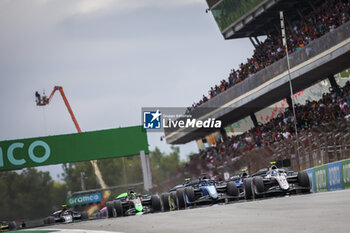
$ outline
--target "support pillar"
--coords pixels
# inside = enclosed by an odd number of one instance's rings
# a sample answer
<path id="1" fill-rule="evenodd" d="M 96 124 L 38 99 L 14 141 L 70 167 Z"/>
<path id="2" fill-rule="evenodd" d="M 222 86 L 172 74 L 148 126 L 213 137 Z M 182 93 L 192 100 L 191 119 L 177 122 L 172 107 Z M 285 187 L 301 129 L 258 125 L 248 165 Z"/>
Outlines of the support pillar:
<path id="1" fill-rule="evenodd" d="M 226 141 L 227 139 L 227 135 L 226 131 L 224 127 L 220 128 L 220 133 L 221 135 L 223 140 Z"/>
<path id="2" fill-rule="evenodd" d="M 252 120 L 255 127 L 258 127 L 258 123 L 255 113 L 251 113 L 250 116 L 251 120 Z"/>
<path id="3" fill-rule="evenodd" d="M 289 106 L 289 109 L 292 110 L 293 104 L 292 100 L 290 96 L 288 96 L 287 95 L 286 100 Z"/>
<path id="4" fill-rule="evenodd" d="M 257 46 L 253 40 L 252 37 L 249 37 L 249 39 L 255 48 L 257 48 Z"/>
<path id="5" fill-rule="evenodd" d="M 340 95 L 341 91 L 339 86 L 336 81 L 334 77 L 334 75 L 330 75 L 328 78 L 329 81 L 332 87 L 335 91 L 338 97 Z"/>

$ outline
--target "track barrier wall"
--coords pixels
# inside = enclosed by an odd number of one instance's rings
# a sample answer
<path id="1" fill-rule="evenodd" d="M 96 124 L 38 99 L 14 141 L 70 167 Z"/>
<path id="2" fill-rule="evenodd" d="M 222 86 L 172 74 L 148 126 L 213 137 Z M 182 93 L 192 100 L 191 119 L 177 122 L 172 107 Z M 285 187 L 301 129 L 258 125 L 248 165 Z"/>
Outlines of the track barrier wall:
<path id="1" fill-rule="evenodd" d="M 308 173 L 310 181 L 312 182 L 312 192 L 319 192 L 332 191 L 346 189 L 350 188 L 350 159 L 345 159 L 347 160 L 338 161 L 323 165 L 312 168 L 305 170 Z"/>

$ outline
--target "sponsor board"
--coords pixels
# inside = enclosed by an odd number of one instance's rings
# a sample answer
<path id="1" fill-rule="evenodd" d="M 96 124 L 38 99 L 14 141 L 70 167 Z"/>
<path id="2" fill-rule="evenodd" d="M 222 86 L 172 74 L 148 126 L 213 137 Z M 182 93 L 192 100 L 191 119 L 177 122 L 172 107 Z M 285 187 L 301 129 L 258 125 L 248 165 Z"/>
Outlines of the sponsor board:
<path id="1" fill-rule="evenodd" d="M 341 161 L 342 180 L 343 188 L 346 189 L 350 188 L 350 158 L 349 160 L 345 160 Z"/>
<path id="2" fill-rule="evenodd" d="M 314 172 L 315 190 L 317 192 L 321 192 L 328 191 L 328 184 L 327 175 L 327 165 L 321 165 L 323 166 L 316 167 L 314 168 Z"/>
<path id="3" fill-rule="evenodd" d="M 341 176 L 341 162 L 332 162 L 334 163 L 327 164 L 327 174 L 328 180 L 327 178 L 328 190 L 330 191 L 339 190 L 343 189 Z"/>
<path id="4" fill-rule="evenodd" d="M 86 204 L 99 202 L 102 200 L 101 193 L 91 193 L 93 194 L 88 194 L 76 196 L 68 197 L 66 200 L 66 204 L 69 206 L 82 205 Z"/>
<path id="5" fill-rule="evenodd" d="M 46 165 L 73 162 L 93 160 L 108 158 L 137 155 L 142 151 L 149 154 L 148 146 L 147 135 L 142 126 L 129 127 L 104 130 L 63 135 L 34 138 L 21 139 L 8 141 L 0 141 L 0 170 L 9 170 Z"/>

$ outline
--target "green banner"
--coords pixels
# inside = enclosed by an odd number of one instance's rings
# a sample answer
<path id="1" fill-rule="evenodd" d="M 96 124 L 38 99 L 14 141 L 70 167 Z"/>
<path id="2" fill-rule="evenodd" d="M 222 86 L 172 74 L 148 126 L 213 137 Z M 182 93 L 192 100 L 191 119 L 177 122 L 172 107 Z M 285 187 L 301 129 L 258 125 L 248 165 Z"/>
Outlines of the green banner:
<path id="1" fill-rule="evenodd" d="M 350 188 L 350 158 L 349 160 L 345 160 L 341 161 L 342 177 L 343 188 L 346 189 Z"/>
<path id="2" fill-rule="evenodd" d="M 328 191 L 327 178 L 327 165 L 321 165 L 323 166 L 315 167 L 314 170 L 314 176 L 315 188 L 316 192 L 319 192 Z"/>
<path id="3" fill-rule="evenodd" d="M 53 136 L 5 141 L 0 142 L 0 170 L 9 170 L 46 165 L 102 159 L 107 158 L 129 156 L 138 154 L 142 151 L 149 153 L 148 147 L 147 134 L 140 126 L 129 127 L 105 130 L 72 134 Z"/>

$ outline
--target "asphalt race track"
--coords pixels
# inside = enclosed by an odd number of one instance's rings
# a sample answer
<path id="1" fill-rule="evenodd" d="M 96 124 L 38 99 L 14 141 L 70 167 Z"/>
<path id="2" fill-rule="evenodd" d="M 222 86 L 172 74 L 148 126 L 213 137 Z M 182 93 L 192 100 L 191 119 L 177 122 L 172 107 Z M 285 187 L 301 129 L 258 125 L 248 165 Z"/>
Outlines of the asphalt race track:
<path id="1" fill-rule="evenodd" d="M 245 202 L 243 201 L 226 205 L 217 205 L 179 211 L 118 218 L 96 220 L 50 226 L 41 229 L 66 229 L 65 233 L 70 231 L 67 229 L 86 229 L 90 230 L 132 233 L 150 232 L 155 233 L 182 232 L 181 233 L 189 232 L 192 233 L 198 232 L 205 233 L 223 233 L 227 232 L 252 233 L 264 232 L 271 233 L 284 233 L 288 232 L 299 233 L 303 232 L 332 233 L 350 232 L 350 190 L 342 190 L 340 191 L 328 192 L 305 195 L 299 195 Z"/>

